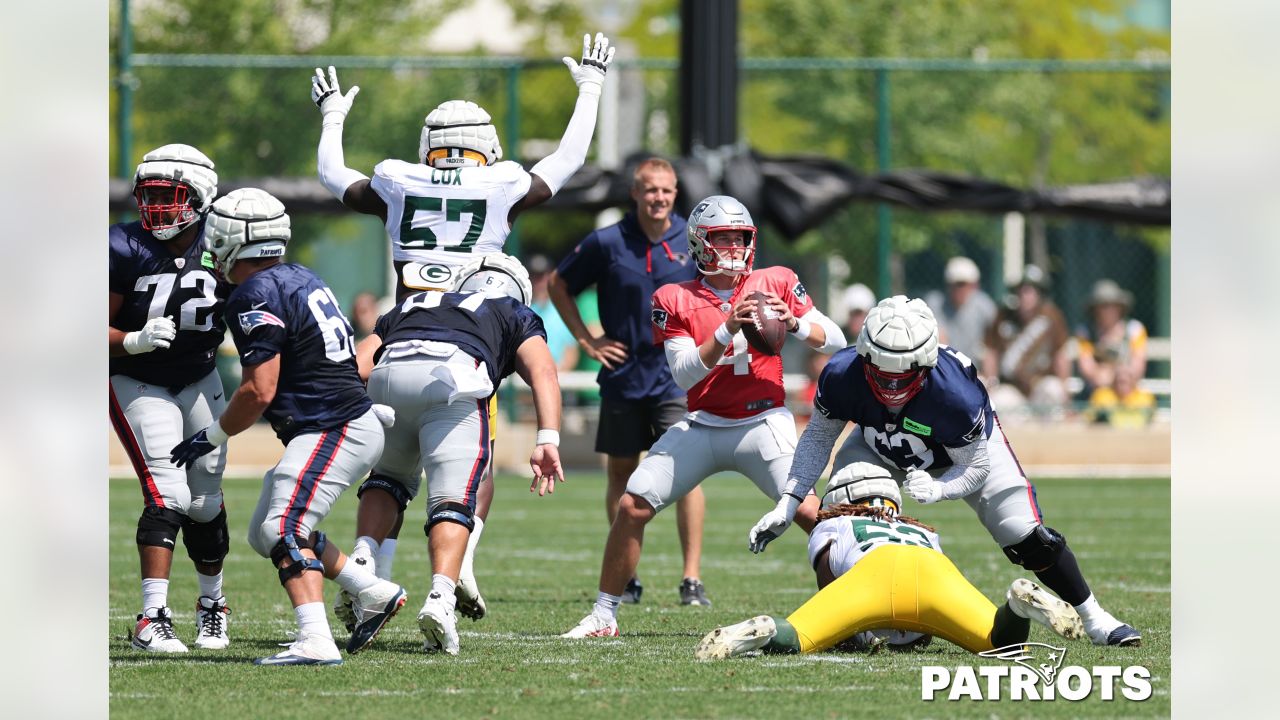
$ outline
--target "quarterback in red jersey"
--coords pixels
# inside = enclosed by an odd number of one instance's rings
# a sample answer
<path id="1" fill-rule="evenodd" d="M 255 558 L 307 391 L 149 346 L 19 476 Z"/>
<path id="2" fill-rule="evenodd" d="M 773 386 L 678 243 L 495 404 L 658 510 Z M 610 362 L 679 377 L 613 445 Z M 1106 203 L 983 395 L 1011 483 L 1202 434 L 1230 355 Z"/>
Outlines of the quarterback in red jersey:
<path id="1" fill-rule="evenodd" d="M 664 507 L 677 501 L 713 473 L 733 470 L 747 476 L 768 497 L 778 502 L 787 480 L 796 441 L 794 420 L 784 403 L 782 357 L 758 353 L 749 346 L 740 328 L 758 311 L 755 290 L 764 293 L 769 306 L 792 334 L 813 348 L 830 355 L 847 344 L 841 329 L 815 307 L 794 272 L 781 266 L 752 272 L 757 231 L 746 208 L 731 196 L 712 196 L 698 203 L 688 221 L 689 250 L 702 278 L 664 286 L 654 293 L 652 315 L 656 343 L 662 343 L 675 382 L 688 391 L 689 414 L 660 437 L 630 477 L 607 539 L 597 601 L 591 612 L 562 638 L 610 637 L 619 635 L 616 612 L 624 588 L 639 562 L 645 525 Z M 798 498 L 797 522 L 802 528 L 811 529 L 818 506 L 817 497 Z"/>

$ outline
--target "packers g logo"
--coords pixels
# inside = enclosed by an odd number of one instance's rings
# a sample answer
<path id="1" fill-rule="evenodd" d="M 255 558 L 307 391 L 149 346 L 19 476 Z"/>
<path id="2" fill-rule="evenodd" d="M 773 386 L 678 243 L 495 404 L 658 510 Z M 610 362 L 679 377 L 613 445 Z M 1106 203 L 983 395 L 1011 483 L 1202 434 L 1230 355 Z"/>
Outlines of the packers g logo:
<path id="1" fill-rule="evenodd" d="M 454 268 L 441 264 L 410 262 L 404 266 L 402 275 L 405 285 L 410 288 L 420 290 L 433 290 L 448 291 L 452 290 L 454 281 Z"/>

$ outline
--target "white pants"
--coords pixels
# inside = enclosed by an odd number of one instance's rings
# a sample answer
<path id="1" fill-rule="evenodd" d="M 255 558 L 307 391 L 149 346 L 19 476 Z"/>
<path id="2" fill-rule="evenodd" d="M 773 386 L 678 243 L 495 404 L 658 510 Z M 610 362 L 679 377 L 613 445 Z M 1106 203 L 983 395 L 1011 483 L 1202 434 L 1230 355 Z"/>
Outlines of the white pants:
<path id="1" fill-rule="evenodd" d="M 249 524 L 248 542 L 262 557 L 270 557 L 271 550 L 284 535 L 293 534 L 300 543 L 310 536 L 317 524 L 327 516 L 337 499 L 353 482 L 367 474 L 382 452 L 384 444 L 383 427 L 371 409 L 358 418 L 327 431 L 299 434 L 289 441 L 281 459 L 264 477 L 260 498 Z"/>
<path id="2" fill-rule="evenodd" d="M 225 445 L 198 459 L 185 469 L 176 467 L 169 459 L 173 448 L 186 438 L 207 427 L 221 414 L 226 404 L 221 379 L 215 370 L 173 395 L 164 387 L 148 384 L 127 376 L 117 374 L 110 377 L 110 418 L 115 431 L 139 478 L 145 505 L 167 508 L 187 516 L 198 522 L 209 522 L 219 514 L 222 505 L 221 482 L 226 462 Z"/>
<path id="3" fill-rule="evenodd" d="M 728 427 L 719 427 L 683 420 L 670 427 L 656 442 L 628 480 L 626 491 L 644 499 L 657 511 L 681 498 L 711 474 L 722 471 L 737 471 L 748 477 L 766 496 L 775 501 L 779 499 L 787 481 L 797 440 L 794 420 L 790 412 L 772 413 L 756 422 Z"/>
<path id="4" fill-rule="evenodd" d="M 1000 425 L 998 416 L 994 416 L 995 424 L 987 446 L 990 465 L 989 475 L 980 489 L 964 498 L 997 543 L 1002 547 L 1013 545 L 1027 537 L 1041 521 L 1034 488 L 1024 474 Z M 905 472 L 883 458 L 868 445 L 862 433 L 855 430 L 836 454 L 833 472 L 853 462 L 868 462 L 887 469 L 899 484 L 905 482 Z M 928 470 L 936 479 L 948 468 Z"/>

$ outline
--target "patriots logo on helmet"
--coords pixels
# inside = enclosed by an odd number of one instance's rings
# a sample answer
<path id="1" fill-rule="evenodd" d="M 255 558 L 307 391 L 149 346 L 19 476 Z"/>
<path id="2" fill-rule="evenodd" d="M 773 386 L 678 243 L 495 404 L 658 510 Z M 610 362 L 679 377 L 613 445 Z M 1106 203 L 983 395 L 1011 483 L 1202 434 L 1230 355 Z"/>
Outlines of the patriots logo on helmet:
<path id="1" fill-rule="evenodd" d="M 652 323 L 665 331 L 666 328 L 668 317 L 667 311 L 656 308 L 652 310 Z"/>
<path id="2" fill-rule="evenodd" d="M 254 329 L 261 326 L 270 325 L 285 327 L 285 323 L 277 316 L 265 310 L 252 310 L 238 314 L 239 323 L 243 333 L 247 335 Z"/>

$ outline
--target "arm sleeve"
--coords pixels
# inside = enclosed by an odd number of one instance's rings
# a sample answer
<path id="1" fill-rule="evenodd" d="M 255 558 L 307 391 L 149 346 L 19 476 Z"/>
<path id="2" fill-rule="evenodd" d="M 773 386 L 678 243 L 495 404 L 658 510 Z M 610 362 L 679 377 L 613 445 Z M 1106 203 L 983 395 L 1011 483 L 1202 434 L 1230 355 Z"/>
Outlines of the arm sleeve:
<path id="1" fill-rule="evenodd" d="M 337 113 L 325 114 L 318 150 L 318 172 L 320 181 L 339 201 L 343 200 L 346 190 L 357 181 L 369 178 L 361 173 L 346 166 L 342 144 L 343 118 Z"/>
<path id="2" fill-rule="evenodd" d="M 666 358 L 674 380 L 680 388 L 687 391 L 710 373 L 711 369 L 706 367 L 702 362 L 698 348 L 690 336 L 668 338 L 664 343 Z"/>
<path id="3" fill-rule="evenodd" d="M 947 453 L 954 464 L 937 478 L 942 484 L 942 499 L 947 500 L 962 498 L 976 491 L 984 484 L 990 469 L 986 438 L 980 437 L 975 441 L 960 448 L 946 448 Z M 799 457 L 799 447 L 796 455 Z"/>
<path id="4" fill-rule="evenodd" d="M 847 347 L 847 340 L 842 329 L 821 311 L 814 307 L 802 316 L 805 321 L 822 327 L 826 338 L 824 344 L 815 349 L 819 352 L 828 355 Z"/>
<path id="5" fill-rule="evenodd" d="M 804 498 L 811 491 L 830 460 L 832 450 L 846 424 L 844 420 L 833 419 L 819 413 L 815 413 L 798 442 L 793 458 L 788 480 L 783 493 L 798 498 Z"/>
<path id="6" fill-rule="evenodd" d="M 558 148 L 552 153 L 537 163 L 529 172 L 542 178 L 554 195 L 585 162 L 596 122 L 599 96 L 580 92 L 574 110 Z"/>

